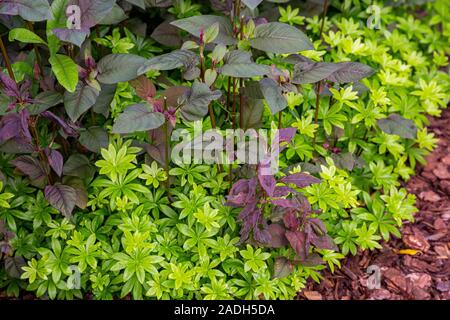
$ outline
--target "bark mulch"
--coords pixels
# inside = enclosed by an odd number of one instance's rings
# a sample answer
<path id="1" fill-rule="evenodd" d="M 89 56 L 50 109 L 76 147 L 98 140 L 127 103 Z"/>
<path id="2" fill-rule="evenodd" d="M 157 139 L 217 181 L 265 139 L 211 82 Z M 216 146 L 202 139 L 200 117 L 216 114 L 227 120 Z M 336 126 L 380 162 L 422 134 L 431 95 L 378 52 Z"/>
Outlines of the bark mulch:
<path id="1" fill-rule="evenodd" d="M 416 176 L 412 177 L 406 185 L 406 189 L 417 196 L 417 206 L 420 211 L 416 213 L 414 223 L 406 223 L 401 231 L 402 239 L 393 239 L 383 245 L 382 249 L 371 252 L 362 252 L 345 260 L 341 269 L 332 274 L 328 271 L 324 272 L 324 279 L 320 285 L 311 281 L 303 291 L 298 294 L 300 299 L 382 300 L 422 300 L 427 299 L 450 300 L 450 167 L 450 109 L 445 109 L 441 118 L 430 118 L 429 131 L 434 132 L 439 139 L 438 147 L 426 159 L 426 165 L 418 168 Z M 368 289 L 368 279 L 375 279 L 367 273 L 367 268 L 372 265 L 379 266 L 381 283 L 379 289 Z M 413 250 L 418 251 L 415 255 Z"/>

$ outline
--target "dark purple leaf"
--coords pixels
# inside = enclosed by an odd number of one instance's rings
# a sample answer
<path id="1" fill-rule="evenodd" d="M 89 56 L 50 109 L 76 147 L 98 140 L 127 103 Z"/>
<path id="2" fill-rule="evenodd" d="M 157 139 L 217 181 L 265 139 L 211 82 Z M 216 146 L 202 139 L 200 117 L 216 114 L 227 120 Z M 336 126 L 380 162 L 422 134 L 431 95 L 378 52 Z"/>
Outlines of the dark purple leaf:
<path id="1" fill-rule="evenodd" d="M 384 132 L 388 134 L 397 135 L 402 138 L 411 139 L 416 139 L 418 130 L 416 126 L 413 121 L 409 119 L 405 119 L 405 118 L 397 114 L 392 114 L 387 118 L 378 120 L 377 123 L 378 127 Z"/>
<path id="2" fill-rule="evenodd" d="M 44 117 L 47 118 L 52 121 L 59 125 L 66 135 L 75 137 L 79 135 L 78 134 L 73 125 L 69 123 L 57 116 L 53 113 L 49 111 L 45 111 L 40 114 Z"/>
<path id="3" fill-rule="evenodd" d="M 31 143 L 32 141 L 32 137 L 30 131 L 29 132 L 28 121 L 30 116 L 28 111 L 27 109 L 23 109 L 19 112 L 20 118 L 20 128 L 19 126 L 20 137 L 24 139 L 23 140 L 28 142 Z"/>
<path id="4" fill-rule="evenodd" d="M 171 25 L 169 21 L 165 21 L 156 27 L 151 35 L 153 39 L 162 44 L 169 47 L 181 47 L 183 40 L 179 34 L 178 30 L 175 26 Z"/>
<path id="5" fill-rule="evenodd" d="M 66 91 L 64 95 L 64 106 L 68 116 L 73 122 L 77 121 L 80 116 L 88 110 L 95 104 L 99 94 L 98 90 L 84 83 L 80 82 L 76 87 L 76 89 L 73 93 Z"/>
<path id="6" fill-rule="evenodd" d="M 285 227 L 277 223 L 273 224 L 268 225 L 268 230 L 271 235 L 271 240 L 268 246 L 274 248 L 278 248 L 283 247 L 289 244 L 289 243 L 285 235 L 286 231 Z"/>
<path id="7" fill-rule="evenodd" d="M 45 151 L 50 167 L 58 174 L 56 175 L 60 176 L 62 175 L 63 167 L 63 157 L 59 151 L 52 149 L 46 148 Z"/>
<path id="8" fill-rule="evenodd" d="M 304 173 L 296 173 L 285 177 L 281 178 L 281 182 L 282 182 L 288 185 L 290 184 L 294 184 L 299 188 L 303 188 L 315 183 L 319 183 L 322 181 L 321 180 L 311 175 Z"/>
<path id="9" fill-rule="evenodd" d="M 103 114 L 106 118 L 108 116 L 109 112 L 110 106 L 114 98 L 117 86 L 117 84 L 101 84 L 101 90 L 99 95 L 97 98 L 96 102 L 93 107 L 93 111 L 97 113 Z"/>
<path id="10" fill-rule="evenodd" d="M 76 177 L 66 176 L 63 179 L 63 184 L 70 186 L 74 188 L 76 193 L 76 200 L 75 205 L 81 209 L 85 209 L 87 205 L 88 199 L 88 194 L 85 186 L 83 182 L 80 178 Z"/>
<path id="11" fill-rule="evenodd" d="M 275 188 L 276 184 L 276 180 L 274 176 L 268 172 L 270 172 L 270 167 L 261 165 L 258 168 L 258 179 L 260 183 L 261 186 L 268 196 L 271 197 L 274 195 Z"/>
<path id="12" fill-rule="evenodd" d="M 321 249 L 334 250 L 338 250 L 337 246 L 334 243 L 333 239 L 329 236 L 328 235 L 320 236 L 314 234 L 310 236 L 310 241 L 316 248 Z"/>
<path id="13" fill-rule="evenodd" d="M 18 87 L 15 81 L 13 80 L 7 75 L 2 72 L 0 72 L 0 87 L 2 91 L 5 95 L 13 97 L 17 99 L 21 99 L 21 95 Z"/>
<path id="14" fill-rule="evenodd" d="M 256 193 L 257 180 L 254 178 L 248 180 L 242 179 L 234 183 L 227 197 L 227 205 L 230 205 L 240 207 L 245 205 L 252 200 L 255 199 Z"/>
<path id="15" fill-rule="evenodd" d="M 53 107 L 63 102 L 63 100 L 62 96 L 59 92 L 53 91 L 43 91 L 34 97 L 33 102 L 33 104 L 27 106 L 27 108 L 30 113 L 30 115 L 38 115 L 52 107 Z"/>
<path id="16" fill-rule="evenodd" d="M 91 167 L 89 159 L 85 156 L 80 154 L 72 154 L 67 160 L 64 165 L 63 170 L 64 175 L 78 177 L 84 180 L 90 180 L 94 177 L 95 169 Z"/>
<path id="17" fill-rule="evenodd" d="M 169 107 L 176 107 L 179 105 L 178 101 L 186 95 L 187 95 L 190 89 L 189 87 L 183 86 L 172 86 L 174 87 L 169 87 L 169 88 L 162 92 L 161 96 L 167 98 L 166 102 Z"/>
<path id="18" fill-rule="evenodd" d="M 151 99 L 155 97 L 156 93 L 156 88 L 152 81 L 145 76 L 143 74 L 136 79 L 135 79 L 129 82 L 135 90 L 137 95 L 143 100 L 150 102 L 152 101 Z"/>
<path id="19" fill-rule="evenodd" d="M 324 262 L 321 256 L 316 253 L 312 253 L 307 256 L 306 259 L 299 259 L 299 257 L 295 257 L 297 258 L 292 261 L 293 264 L 298 265 L 298 264 L 309 267 L 312 267 L 324 264 Z"/>
<path id="20" fill-rule="evenodd" d="M 144 61 L 141 65 L 137 72 L 140 75 L 150 70 L 171 70 L 183 67 L 185 69 L 191 68 L 199 64 L 199 59 L 197 55 L 191 51 L 183 49 L 175 50 L 171 52 L 154 57 Z"/>
<path id="21" fill-rule="evenodd" d="M 254 238 L 258 243 L 263 245 L 271 242 L 271 235 L 268 229 L 268 225 L 262 214 L 261 210 L 257 210 L 255 214 L 257 214 L 258 218 L 255 226 L 253 232 L 253 236 Z"/>
<path id="22" fill-rule="evenodd" d="M 88 36 L 90 32 L 89 29 L 79 29 L 81 30 L 76 29 L 56 28 L 52 31 L 56 36 L 56 37 L 65 42 L 71 43 L 77 45 L 75 46 L 81 47 L 83 43 Z"/>
<path id="23" fill-rule="evenodd" d="M 283 217 L 283 221 L 286 227 L 292 231 L 297 231 L 300 225 L 300 222 L 296 215 L 295 211 L 288 211 Z"/>
<path id="24" fill-rule="evenodd" d="M 259 82 L 261 91 L 269 107 L 272 114 L 274 114 L 281 111 L 287 107 L 287 101 L 282 92 L 282 88 L 278 85 L 276 81 L 270 78 L 264 78 Z"/>
<path id="25" fill-rule="evenodd" d="M 44 188 L 47 178 L 46 170 L 42 166 L 38 160 L 28 155 L 23 155 L 25 156 L 20 156 L 10 162 L 16 167 L 16 168 L 24 174 L 28 176 L 32 184 L 38 187 Z"/>
<path id="26" fill-rule="evenodd" d="M 16 113 L 11 113 L 4 115 L 0 120 L 0 144 L 4 143 L 6 141 L 15 137 L 19 135 L 19 129 L 21 125 L 21 120 L 20 116 Z"/>
<path id="27" fill-rule="evenodd" d="M 283 128 L 279 129 L 275 136 L 278 137 L 279 142 L 282 143 L 287 142 L 285 143 L 290 143 L 295 135 L 297 130 L 297 128 L 293 127 L 289 127 L 287 128 Z"/>
<path id="28" fill-rule="evenodd" d="M 76 192 L 74 188 L 67 185 L 63 185 L 58 183 L 52 186 L 45 186 L 45 197 L 51 205 L 62 213 L 66 218 L 70 218 L 76 202 Z"/>
<path id="29" fill-rule="evenodd" d="M 82 29 L 88 29 L 94 26 L 100 22 L 104 18 L 108 15 L 113 8 L 116 0 L 72 0 L 68 3 L 71 5 L 79 5 L 81 12 L 81 25 Z"/>
<path id="30" fill-rule="evenodd" d="M 120 133 L 124 134 L 137 132 L 142 131 L 146 131 L 158 128 L 162 126 L 165 122 L 165 118 L 163 114 L 158 112 L 153 112 L 149 110 L 150 106 L 146 103 L 143 103 L 131 106 L 130 106 L 125 109 L 123 113 L 118 116 L 112 130 L 113 133 Z"/>
<path id="31" fill-rule="evenodd" d="M 194 82 L 190 90 L 186 95 L 184 104 L 181 110 L 181 114 L 183 118 L 188 121 L 195 121 L 201 119 L 206 115 L 208 111 L 208 107 L 211 102 L 220 98 L 221 94 L 221 90 L 216 90 L 212 91 L 206 84 L 198 82 Z"/>
<path id="32" fill-rule="evenodd" d="M 10 277 L 14 278 L 19 279 L 21 275 L 23 272 L 22 268 L 25 264 L 25 261 L 23 257 L 19 256 L 9 257 L 9 256 L 5 258 L 5 270 Z"/>
<path id="33" fill-rule="evenodd" d="M 276 186 L 275 189 L 273 196 L 274 197 L 283 197 L 287 196 L 291 193 L 296 193 L 296 191 L 289 187 L 285 186 Z"/>
<path id="34" fill-rule="evenodd" d="M 108 148 L 109 138 L 108 134 L 104 128 L 100 127 L 91 127 L 86 129 L 85 129 L 80 132 L 79 142 L 90 151 L 98 153 L 100 152 L 101 148 Z"/>
<path id="35" fill-rule="evenodd" d="M 143 57 L 131 54 L 109 54 L 101 59 L 98 64 L 98 68 L 99 75 L 97 76 L 97 80 L 104 84 L 115 84 L 121 82 L 126 82 L 130 80 L 134 79 L 138 77 L 138 70 L 148 61 Z"/>
<path id="36" fill-rule="evenodd" d="M 339 69 L 326 78 L 328 80 L 337 83 L 341 83 L 354 82 L 370 76 L 376 71 L 368 66 L 364 64 L 356 62 L 341 62 L 337 64 Z"/>
<path id="37" fill-rule="evenodd" d="M 226 45 L 232 45 L 236 43 L 236 39 L 233 36 L 233 28 L 229 18 L 228 17 L 212 15 L 198 15 L 174 21 L 170 24 L 188 32 L 196 37 L 200 37 L 200 33 L 208 27 L 215 23 L 219 23 L 219 32 L 218 36 L 214 39 L 213 43 L 222 43 Z"/>
<path id="38" fill-rule="evenodd" d="M 297 208 L 298 206 L 298 204 L 296 202 L 296 201 L 288 199 L 272 199 L 271 202 L 272 204 L 285 208 Z"/>
<path id="39" fill-rule="evenodd" d="M 293 271 L 293 267 L 291 263 L 287 258 L 283 257 L 277 257 L 275 260 L 274 265 L 274 269 L 273 278 L 283 278 L 287 276 Z"/>
<path id="40" fill-rule="evenodd" d="M 306 84 L 315 83 L 320 81 L 330 76 L 334 72 L 340 69 L 340 67 L 338 64 L 325 62 L 299 62 L 294 67 L 294 72 L 292 80 L 292 83 L 297 84 Z"/>
<path id="41" fill-rule="evenodd" d="M 309 251 L 309 245 L 307 242 L 306 238 L 306 234 L 302 231 L 287 231 L 286 233 L 286 237 L 294 250 L 301 259 L 306 259 L 307 255 Z"/>
<path id="42" fill-rule="evenodd" d="M 28 142 L 30 141 L 26 141 L 22 138 L 18 136 L 6 141 L 6 142 L 0 145 L 0 151 L 5 153 L 16 154 L 33 153 L 34 149 L 33 145 Z"/>
<path id="43" fill-rule="evenodd" d="M 0 15 L 4 14 L 7 15 L 17 15 L 21 16 L 24 20 L 33 21 L 38 21 L 49 20 L 53 19 L 49 4 L 47 0 L 0 0 Z"/>
<path id="44" fill-rule="evenodd" d="M 246 86 L 242 91 L 244 107 L 242 111 L 242 117 L 243 129 L 246 130 L 251 128 L 256 129 L 261 127 L 263 122 L 264 100 L 262 99 L 254 99 L 250 97 L 250 96 L 246 94 L 247 90 Z"/>

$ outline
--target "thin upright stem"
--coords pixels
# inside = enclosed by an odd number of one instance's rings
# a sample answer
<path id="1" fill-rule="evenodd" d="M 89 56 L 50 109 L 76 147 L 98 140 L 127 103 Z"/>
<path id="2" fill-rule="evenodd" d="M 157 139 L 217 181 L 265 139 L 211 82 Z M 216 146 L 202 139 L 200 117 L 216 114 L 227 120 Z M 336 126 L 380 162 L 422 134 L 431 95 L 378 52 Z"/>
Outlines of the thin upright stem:
<path id="1" fill-rule="evenodd" d="M 322 81 L 319 81 L 316 86 L 316 105 L 315 110 L 314 123 L 317 124 L 318 124 L 318 120 L 320 104 L 320 94 L 322 83 Z M 314 135 L 313 142 L 313 146 L 314 146 L 316 141 L 317 131 L 316 131 Z"/>
<path id="2" fill-rule="evenodd" d="M 243 128 L 244 126 L 244 119 L 243 115 L 244 105 L 242 89 L 243 87 L 243 78 L 239 79 L 239 124 L 240 128 Z"/>
<path id="3" fill-rule="evenodd" d="M 278 124 L 278 128 L 281 129 L 282 127 L 282 116 L 283 114 L 281 110 L 278 114 L 279 114 Z"/>
<path id="4" fill-rule="evenodd" d="M 231 86 L 232 78 L 230 77 L 228 77 L 227 88 L 227 93 L 226 108 L 228 111 L 227 115 L 227 119 L 228 121 L 230 120 L 230 116 L 231 112 L 229 111 L 231 108 Z"/>
<path id="5" fill-rule="evenodd" d="M 236 93 L 237 79 L 233 78 L 233 93 L 232 112 L 232 119 L 233 129 L 236 129 L 236 105 L 237 95 Z"/>
<path id="6" fill-rule="evenodd" d="M 42 167 L 45 171 L 47 176 L 48 182 L 53 186 L 54 182 L 51 172 L 48 172 L 47 167 L 48 160 L 46 155 L 40 146 L 40 141 L 39 136 L 37 132 L 36 127 L 37 118 L 30 118 L 29 124 L 30 132 L 33 137 L 37 151 L 38 151 L 38 156 Z"/>
<path id="7" fill-rule="evenodd" d="M 165 119 L 164 127 L 165 135 L 165 169 L 167 177 L 166 184 L 167 195 L 169 199 L 170 197 L 170 179 L 169 172 L 170 168 L 169 163 L 170 165 L 169 152 L 169 146 L 170 148 L 169 141 L 169 128 L 167 119 Z M 167 97 L 164 96 L 164 110 L 167 111 Z"/>
<path id="8" fill-rule="evenodd" d="M 13 79 L 15 82 L 15 78 L 14 73 L 12 69 L 10 60 L 5 46 L 1 37 L 0 38 L 0 46 L 3 58 L 5 62 L 6 68 L 7 66 L 8 73 L 11 79 Z"/>
<path id="9" fill-rule="evenodd" d="M 37 44 L 33 44 L 33 47 L 35 52 L 36 58 L 36 62 L 38 66 L 39 70 L 39 73 L 41 77 L 43 76 L 42 72 L 43 72 L 41 57 Z M 27 22 L 27 26 L 30 31 L 34 33 L 34 27 L 32 22 L 28 21 Z"/>
<path id="10" fill-rule="evenodd" d="M 319 36 L 322 41 L 324 27 L 327 13 L 328 9 L 328 0 L 325 0 L 324 3 L 323 10 L 323 14 L 322 18 L 320 31 Z"/>

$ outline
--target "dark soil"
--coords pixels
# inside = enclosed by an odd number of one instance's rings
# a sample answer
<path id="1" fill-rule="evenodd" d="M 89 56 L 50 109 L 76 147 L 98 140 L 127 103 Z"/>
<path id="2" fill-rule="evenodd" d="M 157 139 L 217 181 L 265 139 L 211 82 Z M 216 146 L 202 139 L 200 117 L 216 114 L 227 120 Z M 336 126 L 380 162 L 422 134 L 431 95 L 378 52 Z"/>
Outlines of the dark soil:
<path id="1" fill-rule="evenodd" d="M 303 291 L 299 293 L 299 299 L 350 300 L 408 300 L 412 299 L 421 300 L 427 299 L 450 300 L 450 149 L 450 109 L 445 109 L 441 118 L 430 118 L 429 131 L 432 131 L 439 140 L 438 146 L 426 159 L 426 165 L 417 168 L 417 175 L 406 184 L 407 191 L 416 195 L 417 199 L 417 206 L 420 211 L 416 213 L 414 223 L 406 223 L 401 231 L 402 239 L 395 239 L 383 244 L 383 249 L 371 252 L 366 251 L 345 260 L 341 269 L 332 274 L 328 271 L 324 272 L 324 280 L 319 284 L 311 281 Z M 367 271 L 368 266 L 379 266 L 381 283 L 378 289 L 368 289 L 368 278 L 374 279 Z"/>

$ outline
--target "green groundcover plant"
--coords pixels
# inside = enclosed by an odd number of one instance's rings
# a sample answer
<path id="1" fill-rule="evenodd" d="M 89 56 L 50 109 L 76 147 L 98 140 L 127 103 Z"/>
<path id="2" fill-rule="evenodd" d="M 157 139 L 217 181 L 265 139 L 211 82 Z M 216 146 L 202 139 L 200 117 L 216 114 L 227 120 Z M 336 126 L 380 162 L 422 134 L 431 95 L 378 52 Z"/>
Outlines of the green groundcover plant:
<path id="1" fill-rule="evenodd" d="M 375 250 L 392 237 L 400 237 L 402 222 L 414 220 L 415 199 L 403 186 L 438 141 L 427 129 L 428 116 L 438 116 L 447 105 L 450 88 L 448 69 L 450 25 L 447 0 L 385 1 L 354 0 L 338 1 L 234 0 L 191 1 L 187 0 L 0 0 L 1 59 L 0 86 L 0 289 L 12 298 L 28 290 L 40 298 L 61 299 L 115 299 L 130 296 L 135 299 L 293 299 L 310 278 L 320 283 L 322 270 L 341 268 L 341 259 L 365 250 Z M 267 164 L 177 164 L 169 157 L 175 144 L 169 137 L 180 128 L 193 137 L 196 122 L 203 129 L 278 129 L 280 171 L 274 174 L 262 174 Z"/>

